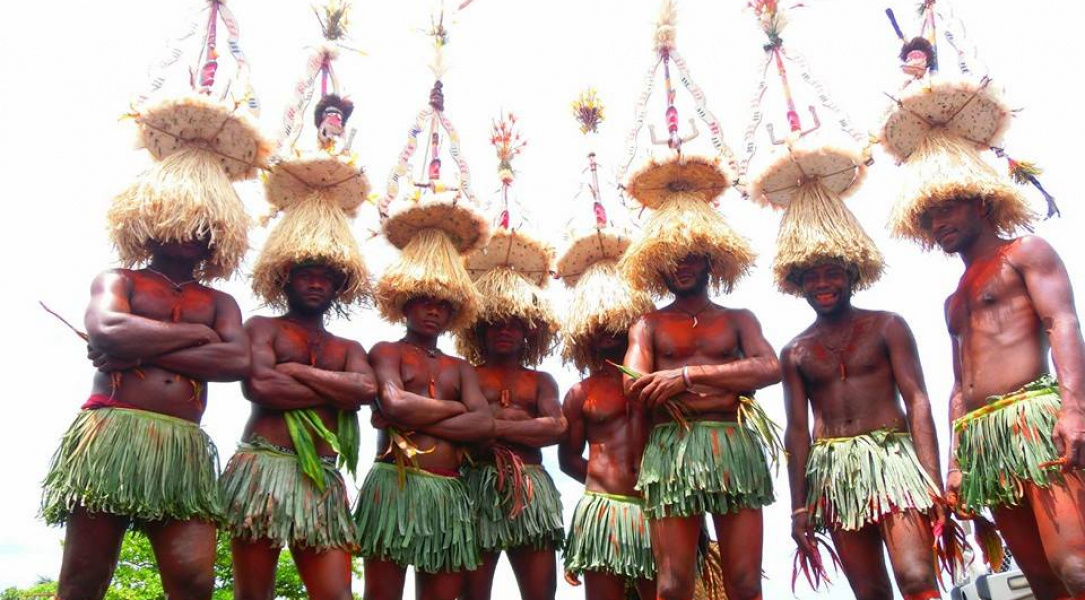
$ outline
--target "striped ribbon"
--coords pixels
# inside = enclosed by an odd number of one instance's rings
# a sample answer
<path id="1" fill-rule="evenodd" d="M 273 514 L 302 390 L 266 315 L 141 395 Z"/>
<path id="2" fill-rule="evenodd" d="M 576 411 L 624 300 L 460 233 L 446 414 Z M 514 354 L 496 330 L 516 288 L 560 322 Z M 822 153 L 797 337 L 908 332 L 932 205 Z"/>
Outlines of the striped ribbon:
<path id="1" fill-rule="evenodd" d="M 408 131 L 407 141 L 398 158 L 396 165 L 390 173 L 387 182 L 385 195 L 381 200 L 378 208 L 382 219 L 387 218 L 389 205 L 398 195 L 400 178 L 409 174 L 409 163 L 418 145 L 418 136 L 423 130 L 425 121 L 434 115 L 433 109 L 428 106 L 419 112 L 413 125 Z"/>

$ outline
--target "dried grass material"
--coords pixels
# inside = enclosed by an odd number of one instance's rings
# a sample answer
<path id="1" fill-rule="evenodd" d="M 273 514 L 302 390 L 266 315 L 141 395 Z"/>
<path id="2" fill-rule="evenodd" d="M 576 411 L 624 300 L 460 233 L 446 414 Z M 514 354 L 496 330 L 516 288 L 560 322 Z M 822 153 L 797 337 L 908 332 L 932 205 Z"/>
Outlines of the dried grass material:
<path id="1" fill-rule="evenodd" d="M 937 244 L 930 232 L 923 230 L 920 223 L 921 216 L 931 206 L 948 200 L 966 198 L 981 198 L 989 208 L 988 220 L 1000 235 L 1010 236 L 1020 229 L 1029 227 L 1037 218 L 1017 186 L 1005 175 L 1001 174 L 985 161 L 971 143 L 942 130 L 936 130 L 926 137 L 902 167 L 903 191 L 891 214 L 889 226 L 896 237 L 913 239 L 927 249 Z"/>
<path id="2" fill-rule="evenodd" d="M 594 227 L 581 233 L 571 236 L 571 240 L 557 261 L 556 274 L 568 288 L 572 288 L 576 286 L 581 276 L 598 261 L 617 262 L 628 247 L 631 241 L 625 230 L 609 226 L 607 227 Z"/>
<path id="3" fill-rule="evenodd" d="M 779 147 L 768 163 L 751 178 L 748 193 L 749 198 L 758 204 L 777 209 L 786 208 L 803 186 L 815 180 L 826 190 L 842 198 L 846 197 L 856 190 L 866 175 L 866 158 L 854 143 L 849 145 L 822 143 L 812 147 L 803 137 L 797 145 Z"/>
<path id="4" fill-rule="evenodd" d="M 592 341 L 601 332 L 616 335 L 625 334 L 639 317 L 655 309 L 655 305 L 647 293 L 635 290 L 621 277 L 616 259 L 596 261 L 579 276 L 572 293 L 563 324 L 563 358 L 566 363 L 572 362 L 581 373 L 603 368 L 603 363 L 591 350 Z"/>
<path id="5" fill-rule="evenodd" d="M 392 211 L 382 224 L 383 231 L 389 242 L 401 250 L 405 248 L 418 232 L 428 229 L 437 229 L 443 231 L 456 248 L 458 252 L 465 255 L 484 246 L 490 237 L 490 228 L 487 219 L 466 200 L 459 192 L 442 192 L 438 193 L 424 193 L 419 201 L 402 200 L 397 210 Z"/>
<path id="6" fill-rule="evenodd" d="M 713 160 L 695 156 L 679 156 L 660 161 L 653 158 L 635 174 L 631 176 L 624 190 L 645 208 L 657 209 L 676 193 L 684 193 L 697 196 L 704 202 L 710 202 L 723 193 L 730 184 L 732 178 L 724 171 L 718 159 Z"/>
<path id="7" fill-rule="evenodd" d="M 367 177 L 355 164 L 353 156 L 336 156 L 322 151 L 318 151 L 282 160 L 271 166 L 264 180 L 264 186 L 268 203 L 278 210 L 285 210 L 308 201 L 314 192 L 319 192 L 321 196 L 337 205 L 350 218 L 354 218 L 360 205 L 366 200 L 370 187 Z"/>
<path id="8" fill-rule="evenodd" d="M 375 293 L 376 304 L 382 316 L 393 323 L 404 320 L 403 307 L 411 298 L 428 297 L 449 301 L 455 309 L 448 330 L 453 331 L 464 328 L 474 320 L 481 300 L 464 267 L 462 258 L 453 243 L 443 231 L 432 228 L 418 231 L 402 250 L 400 259 L 386 270 L 378 282 Z"/>
<path id="9" fill-rule="evenodd" d="M 485 341 L 478 336 L 478 324 L 499 322 L 515 318 L 521 320 L 529 330 L 521 362 L 528 366 L 536 366 L 552 352 L 556 344 L 560 323 L 542 289 L 527 279 L 521 272 L 505 267 L 497 267 L 483 273 L 474 283 L 481 299 L 481 303 L 475 321 L 456 331 L 456 347 L 461 356 L 473 364 L 481 364 L 485 359 Z"/>
<path id="10" fill-rule="evenodd" d="M 292 268 L 302 263 L 314 263 L 324 265 L 342 273 L 346 277 L 335 301 L 338 306 L 345 307 L 367 301 L 372 293 L 368 272 L 351 229 L 348 217 L 335 199 L 321 193 L 311 193 L 308 199 L 289 208 L 269 235 L 253 269 L 252 282 L 254 293 L 267 304 L 277 308 L 286 308 L 286 297 L 283 289 Z"/>
<path id="11" fill-rule="evenodd" d="M 952 78 L 935 76 L 911 84 L 888 110 L 879 137 L 886 151 L 899 163 L 908 159 L 919 147 L 924 139 L 936 130 L 943 129 L 982 148 L 996 145 L 1009 126 L 1012 113 L 1001 98 L 1000 89 L 987 79 L 977 79 L 971 76 Z"/>
<path id="12" fill-rule="evenodd" d="M 541 288 L 545 288 L 551 278 L 553 271 L 554 250 L 551 245 L 535 238 L 521 229 L 497 228 L 484 248 L 472 252 L 466 259 L 466 267 L 473 280 L 477 281 L 492 269 L 503 268 L 517 272 L 528 281 Z"/>
<path id="13" fill-rule="evenodd" d="M 840 263 L 855 275 L 852 289 L 859 290 L 867 288 L 880 278 L 884 267 L 883 257 L 873 241 L 863 229 L 856 218 L 839 197 L 816 181 L 801 187 L 784 213 L 777 238 L 777 253 L 772 266 L 775 281 L 781 292 L 802 296 L 801 275 L 804 270 L 828 262 Z"/>
<path id="14" fill-rule="evenodd" d="M 189 148 L 204 148 L 214 154 L 231 180 L 240 181 L 254 177 L 257 170 L 266 163 L 273 149 L 273 143 L 261 133 L 258 124 L 245 105 L 214 100 L 202 94 L 194 93 L 164 100 L 139 110 L 133 117 L 138 125 L 141 143 L 157 160 L 161 161 L 176 152 Z"/>
<path id="15" fill-rule="evenodd" d="M 202 281 L 229 278 L 241 262 L 248 248 L 248 231 L 251 221 L 218 157 L 205 149 L 190 147 L 173 152 L 141 174 L 132 185 L 115 197 L 107 213 L 109 234 L 123 264 L 129 268 L 150 260 L 148 242 L 152 240 L 162 243 L 191 241 L 205 235 L 210 237 L 212 257 L 197 267 L 196 275 Z"/>
<path id="16" fill-rule="evenodd" d="M 619 265 L 624 276 L 634 288 L 661 297 L 669 293 L 662 273 L 673 269 L 678 262 L 688 255 L 702 255 L 708 257 L 711 265 L 710 284 L 714 290 L 729 292 L 737 280 L 747 273 L 757 257 L 746 240 L 730 227 L 718 210 L 704 200 L 701 195 L 689 192 L 674 193 L 648 217 L 639 235 L 628 248 Z"/>

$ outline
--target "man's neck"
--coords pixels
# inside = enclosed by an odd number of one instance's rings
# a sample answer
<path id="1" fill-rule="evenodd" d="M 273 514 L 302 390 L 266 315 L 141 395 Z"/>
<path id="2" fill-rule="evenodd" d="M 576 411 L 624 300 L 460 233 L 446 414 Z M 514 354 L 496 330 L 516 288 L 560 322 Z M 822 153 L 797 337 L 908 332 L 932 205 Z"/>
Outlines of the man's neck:
<path id="1" fill-rule="evenodd" d="M 818 314 L 815 321 L 817 325 L 827 327 L 835 327 L 852 321 L 856 313 L 856 309 L 848 302 L 837 310 L 827 314 Z"/>
<path id="2" fill-rule="evenodd" d="M 323 332 L 325 330 L 324 317 L 324 313 L 310 313 L 298 311 L 293 309 L 289 309 L 282 317 L 305 328 L 310 330 Z"/>
<path id="3" fill-rule="evenodd" d="M 425 348 L 433 350 L 437 349 L 437 342 L 438 336 L 429 336 L 415 331 L 408 328 L 404 336 L 403 341 L 421 348 Z"/>
<path id="4" fill-rule="evenodd" d="M 989 257 L 997 251 L 1005 242 L 991 229 L 985 228 L 981 232 L 970 246 L 959 251 L 959 255 L 967 268 L 976 261 Z"/>
<path id="5" fill-rule="evenodd" d="M 166 277 L 175 283 L 182 283 L 192 281 L 196 279 L 194 274 L 199 261 L 178 260 L 160 256 L 155 256 L 146 267 Z"/>
<path id="6" fill-rule="evenodd" d="M 492 352 L 487 352 L 485 359 L 485 365 L 489 367 L 511 370 L 517 370 L 522 366 L 518 354 L 514 353 L 507 354 Z"/>
<path id="7" fill-rule="evenodd" d="M 675 294 L 672 306 L 677 309 L 687 312 L 695 312 L 704 308 L 711 302 L 707 288 L 687 294 Z"/>

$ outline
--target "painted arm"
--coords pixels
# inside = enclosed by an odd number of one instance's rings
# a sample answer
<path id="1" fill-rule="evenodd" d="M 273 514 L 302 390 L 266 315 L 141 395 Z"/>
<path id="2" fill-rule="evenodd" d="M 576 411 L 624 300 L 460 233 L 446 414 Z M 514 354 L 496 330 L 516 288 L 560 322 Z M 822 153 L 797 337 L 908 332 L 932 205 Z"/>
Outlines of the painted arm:
<path id="1" fill-rule="evenodd" d="M 348 347 L 344 371 L 330 371 L 299 363 L 284 363 L 276 366 L 277 371 L 284 373 L 316 391 L 320 395 L 328 399 L 331 404 L 343 410 L 356 411 L 363 405 L 372 403 L 376 392 L 376 380 L 366 354 L 361 345 L 355 342 Z"/>
<path id="2" fill-rule="evenodd" d="M 443 420 L 466 413 L 463 403 L 424 397 L 404 390 L 400 373 L 401 363 L 401 355 L 393 344 L 382 343 L 374 346 L 369 354 L 369 359 L 375 375 L 378 387 L 376 406 L 384 417 L 397 426 L 412 429 L 437 423 Z"/>
<path id="3" fill-rule="evenodd" d="M 276 369 L 276 356 L 274 351 L 275 327 L 262 317 L 254 317 L 244 324 L 251 341 L 252 367 L 249 377 L 242 382 L 242 392 L 248 400 L 266 407 L 279 410 L 286 410 L 317 407 L 327 405 L 327 400 L 314 390 L 291 376 Z"/>
<path id="4" fill-rule="evenodd" d="M 1036 312 L 1048 335 L 1054 366 L 1059 382 L 1062 405 L 1052 436 L 1055 445 L 1067 460 L 1067 468 L 1078 469 L 1085 468 L 1085 345 L 1076 311 L 1072 288 L 1064 264 L 1051 246 L 1039 237 L 1028 237 L 1023 239 L 1014 258 L 1023 275 L 1026 287 Z"/>
<path id="5" fill-rule="evenodd" d="M 570 389 L 565 398 L 563 405 L 563 412 L 568 425 L 564 436 L 559 444 L 558 451 L 559 464 L 562 471 L 575 480 L 585 483 L 588 469 L 588 461 L 583 454 L 587 444 L 586 435 L 586 430 L 583 420 L 583 408 L 584 396 L 582 384 L 577 384 Z"/>
<path id="6" fill-rule="evenodd" d="M 460 368 L 462 405 L 466 408 L 466 412 L 431 425 L 420 427 L 419 430 L 436 437 L 459 443 L 486 443 L 493 440 L 495 432 L 495 425 L 490 407 L 480 388 L 474 367 L 465 361 L 461 361 Z"/>
<path id="7" fill-rule="evenodd" d="M 919 462 L 941 491 L 943 487 L 938 454 L 938 444 L 929 397 L 927 393 L 917 346 L 912 333 L 906 322 L 899 316 L 893 315 L 886 324 L 885 337 L 894 379 L 902 397 L 906 409 L 909 428 L 915 447 Z"/>
<path id="8" fill-rule="evenodd" d="M 540 448 L 558 443 L 565 433 L 567 423 L 558 400 L 559 388 L 553 377 L 546 373 L 540 373 L 537 405 L 538 417 L 525 420 L 509 420 L 495 419 L 495 437 L 500 440 L 535 448 Z"/>
<path id="9" fill-rule="evenodd" d="M 791 505 L 793 510 L 792 519 L 792 537 L 801 550 L 809 555 L 816 551 L 812 538 L 814 534 L 807 511 L 801 509 L 807 508 L 806 469 L 811 443 L 811 438 L 808 417 L 808 396 L 803 379 L 793 355 L 795 351 L 793 345 L 789 345 L 782 351 L 782 370 L 784 399 L 787 424 L 784 441 L 788 457 L 787 464 L 790 485 Z"/>
<path id="10" fill-rule="evenodd" d="M 947 474 L 945 482 L 947 502 L 952 506 L 956 506 L 958 502 L 959 489 L 963 479 L 956 458 L 956 450 L 958 442 L 958 436 L 953 425 L 955 420 L 965 415 L 965 407 L 961 383 L 962 368 L 959 341 L 957 337 L 951 333 L 951 340 L 952 362 L 954 381 L 949 402 L 949 431 L 950 439 L 947 465 Z M 949 307 L 952 296 L 946 301 L 945 310 L 947 328 L 949 324 Z"/>
<path id="11" fill-rule="evenodd" d="M 227 294 L 215 292 L 216 300 L 214 330 L 221 341 L 191 347 L 154 357 L 146 361 L 170 371 L 203 381 L 225 382 L 242 380 L 249 375 L 251 368 L 251 349 L 249 340 L 242 323 L 240 310 L 235 300 Z"/>
<path id="12" fill-rule="evenodd" d="M 654 369 L 654 360 L 651 328 L 646 317 L 641 317 L 630 329 L 628 335 L 628 348 L 624 360 L 624 366 L 636 372 L 644 374 L 651 374 Z M 633 392 L 634 380 L 627 375 L 623 375 L 623 388 L 626 394 L 639 400 L 639 396 Z M 645 378 L 641 377 L 637 382 Z"/>
<path id="13" fill-rule="evenodd" d="M 121 359 L 144 359 L 188 348 L 222 341 L 214 329 L 202 324 L 164 322 L 132 314 L 129 299 L 131 284 L 128 278 L 120 271 L 107 271 L 95 278 L 91 288 L 91 300 L 85 315 L 85 322 L 90 346 L 98 352 Z"/>

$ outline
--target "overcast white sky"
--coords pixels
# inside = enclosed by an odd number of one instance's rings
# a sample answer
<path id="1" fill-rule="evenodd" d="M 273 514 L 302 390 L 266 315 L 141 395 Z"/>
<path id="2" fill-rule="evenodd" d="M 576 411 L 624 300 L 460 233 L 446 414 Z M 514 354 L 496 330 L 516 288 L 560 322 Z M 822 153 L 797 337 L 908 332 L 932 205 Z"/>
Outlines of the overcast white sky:
<path id="1" fill-rule="evenodd" d="M 58 574 L 62 533 L 35 520 L 41 482 L 59 438 L 88 394 L 91 372 L 82 343 L 37 306 L 38 299 L 80 323 L 92 277 L 116 261 L 106 239 L 103 218 L 111 197 L 148 163 L 144 152 L 132 149 L 130 132 L 118 120 L 134 94 L 147 87 L 147 66 L 162 55 L 165 40 L 182 29 L 189 2 L 78 2 L 7 2 L 0 28 L 0 64 L 8 82 L 1 98 L 6 217 L 0 224 L 9 277 L 0 315 L 8 341 L 3 350 L 8 412 L 0 421 L 0 455 L 4 456 L 0 518 L 0 589 Z M 452 27 L 445 84 L 447 113 L 458 127 L 478 195 L 493 198 L 499 185 L 488 136 L 491 119 L 504 109 L 516 112 L 529 145 L 517 162 L 516 196 L 532 211 L 531 222 L 556 242 L 572 211 L 588 211 L 584 195 L 575 201 L 587 147 L 569 112 L 569 103 L 584 86 L 596 85 L 609 115 L 594 145 L 605 173 L 614 172 L 651 54 L 651 34 L 659 0 L 528 1 L 475 0 Z M 1007 87 L 1011 105 L 1023 108 L 1006 139 L 1012 153 L 1045 166 L 1044 185 L 1061 200 L 1064 217 L 1037 227 L 1063 255 L 1076 288 L 1083 289 L 1085 258 L 1074 236 L 1083 224 L 1076 178 L 1081 121 L 1079 74 L 1083 57 L 1078 40 L 1085 10 L 1079 3 L 1025 3 L 1006 0 L 960 0 L 954 4 L 992 75 Z M 359 129 L 354 145 L 374 184 L 381 187 L 431 86 L 428 40 L 416 31 L 428 24 L 429 2 L 355 1 L 353 43 L 369 55 L 344 57 L 337 66 L 341 82 L 358 107 L 349 125 Z M 869 179 L 849 204 L 886 254 L 890 269 L 881 283 L 856 298 L 857 305 L 901 312 L 916 332 L 944 446 L 946 402 L 951 383 L 948 342 L 941 316 L 942 300 L 953 290 L 961 269 L 957 261 L 889 239 L 884 226 L 896 189 L 897 169 L 880 150 Z M 804 51 L 812 68 L 859 127 L 873 130 L 899 77 L 895 55 L 899 46 L 882 12 L 887 3 L 868 0 L 808 0 L 784 34 L 786 44 Z M 680 5 L 678 44 L 733 148 L 741 146 L 750 94 L 757 83 L 763 37 L 742 0 L 687 0 Z M 304 59 L 303 48 L 318 38 L 308 3 L 300 0 L 232 0 L 267 129 L 276 129 Z M 802 301 L 780 295 L 772 288 L 769 270 L 779 216 L 728 191 L 721 209 L 751 240 L 760 255 L 756 272 L 720 303 L 754 309 L 777 350 L 809 323 L 813 314 Z M 780 472 L 777 503 L 766 510 L 765 597 L 789 597 L 791 558 L 786 480 Z M 227 460 L 249 411 L 237 385 L 213 384 L 205 424 Z M 370 345 L 402 334 L 370 311 L 330 324 L 333 331 Z M 558 471 L 555 451 L 547 449 L 544 461 L 561 488 L 568 518 L 582 488 Z M 221 286 L 237 298 L 246 316 L 267 313 L 252 297 L 245 278 Z M 363 244 L 372 269 L 379 274 L 393 257 L 380 239 Z M 261 188 L 251 181 L 238 187 L 253 214 L 265 212 Z M 758 394 L 769 413 L 784 421 L 779 387 Z M 552 358 L 542 367 L 556 375 L 564 392 L 577 376 Z M 515 597 L 510 569 L 501 565 L 494 597 Z M 892 1 L 907 32 L 915 32 L 912 1 Z M 360 239 L 377 227 L 374 211 L 366 210 L 355 225 Z M 772 103 L 766 116 L 783 129 L 784 112 Z M 841 577 L 828 598 L 848 598 L 851 594 Z M 559 599 L 579 598 L 583 592 L 559 583 Z M 811 92 L 793 77 L 800 106 Z M 689 149 L 708 152 L 706 137 Z M 375 437 L 366 429 L 365 448 L 373 449 Z M 256 230 L 252 244 L 258 249 L 265 233 Z M 554 297 L 560 308 L 564 296 L 556 283 Z M 816 596 L 800 586 L 800 598 Z M 662 107 L 650 114 L 660 124 Z"/>

